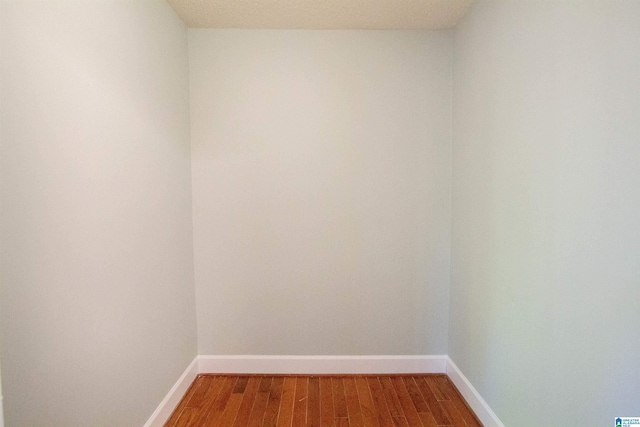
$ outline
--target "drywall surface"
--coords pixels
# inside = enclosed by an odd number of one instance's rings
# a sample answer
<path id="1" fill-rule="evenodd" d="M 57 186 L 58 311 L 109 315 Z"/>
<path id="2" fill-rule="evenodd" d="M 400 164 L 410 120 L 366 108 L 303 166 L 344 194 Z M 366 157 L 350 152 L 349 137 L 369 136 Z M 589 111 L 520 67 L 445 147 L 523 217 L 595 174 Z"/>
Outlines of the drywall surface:
<path id="1" fill-rule="evenodd" d="M 2 380 L 0 374 L 0 427 L 4 427 L 3 395 L 2 392 Z M 0 62 L 2 59 L 2 45 L 3 47 L 2 38 L 2 31 L 1 29 L 3 20 L 2 19 L 2 7 L 0 7 Z M 2 143 L 2 122 L 0 119 L 0 147 Z M 2 284 L 1 269 L 0 272 L 0 299 L 2 296 Z M 3 100 L 2 91 L 2 87 L 0 84 L 0 107 L 1 109 L 2 98 Z M 0 355 L 2 354 L 2 350 L 1 333 L 0 336 Z M 2 240 L 0 234 L 0 254 L 2 250 Z M 0 213 L 2 211 L 1 196 L 0 198 Z M 1 359 L 0 361 L 0 372 L 1 370 Z M 0 160 L 0 169 L 2 165 Z M 0 313 L 0 319 L 3 317 Z M 1 313 L 1 303 L 0 305 L 0 311 Z M 1 156 L 1 149 L 0 154 Z"/>
<path id="2" fill-rule="evenodd" d="M 640 346 L 638 302 L 640 298 L 640 143 L 640 2 L 489 2 L 479 1 L 455 31 L 454 92 L 452 277 L 449 338 L 449 354 L 506 425 L 524 427 L 565 424 L 578 425 L 613 425 L 615 416 L 640 416 Z"/>
<path id="3" fill-rule="evenodd" d="M 2 37 L 1 184 L 2 371 L 6 424 L 12 426 L 142 426 L 196 353 L 191 226 L 187 33 L 183 25 L 164 1 L 2 1 Z"/>
<path id="4" fill-rule="evenodd" d="M 427 32 L 189 30 L 191 95 L 194 244 L 199 354 L 266 354 L 289 355 L 344 354 L 446 354 L 450 232 L 451 54 L 451 33 Z"/>
<path id="5" fill-rule="evenodd" d="M 4 421 L 3 400 L 1 386 L 1 377 L 0 380 L 0 427 L 4 427 Z"/>

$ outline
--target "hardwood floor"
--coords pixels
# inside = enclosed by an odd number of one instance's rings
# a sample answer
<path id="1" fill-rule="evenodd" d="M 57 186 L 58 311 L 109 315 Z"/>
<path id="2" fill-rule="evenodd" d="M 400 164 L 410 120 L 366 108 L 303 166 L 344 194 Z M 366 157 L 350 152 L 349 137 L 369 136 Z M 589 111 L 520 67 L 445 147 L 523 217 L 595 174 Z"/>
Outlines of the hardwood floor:
<path id="1" fill-rule="evenodd" d="M 480 423 L 446 375 L 348 376 L 278 376 L 257 375 L 247 376 L 212 375 L 206 374 L 197 377 L 164 427 L 207 426 L 367 426 L 482 427 Z"/>

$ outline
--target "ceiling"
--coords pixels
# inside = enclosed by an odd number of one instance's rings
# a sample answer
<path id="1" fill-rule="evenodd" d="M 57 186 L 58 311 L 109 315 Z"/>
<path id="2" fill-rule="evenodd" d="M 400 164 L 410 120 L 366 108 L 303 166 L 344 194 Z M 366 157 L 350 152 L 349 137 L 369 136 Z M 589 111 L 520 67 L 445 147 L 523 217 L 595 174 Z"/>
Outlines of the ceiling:
<path id="1" fill-rule="evenodd" d="M 255 29 L 444 29 L 453 27 L 466 12 L 473 0 L 167 0 L 189 28 L 232 28 Z"/>

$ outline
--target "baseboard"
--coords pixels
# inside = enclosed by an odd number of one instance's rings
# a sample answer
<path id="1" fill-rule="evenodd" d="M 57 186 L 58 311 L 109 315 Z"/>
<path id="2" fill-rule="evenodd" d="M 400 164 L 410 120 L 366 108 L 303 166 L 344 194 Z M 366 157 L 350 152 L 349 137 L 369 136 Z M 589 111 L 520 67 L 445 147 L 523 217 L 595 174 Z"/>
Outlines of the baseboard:
<path id="1" fill-rule="evenodd" d="M 241 356 L 201 356 L 199 358 L 199 372 L 201 373 L 288 374 L 389 374 L 422 373 L 446 373 L 447 356 L 442 355 L 434 356 L 255 356 L 251 355 Z"/>
<path id="2" fill-rule="evenodd" d="M 161 427 L 167 421 L 178 404 L 187 391 L 189 387 L 199 373 L 198 368 L 198 357 L 196 357 L 190 364 L 170 390 L 166 396 L 158 406 L 147 422 L 145 423 L 144 427 Z"/>
<path id="3" fill-rule="evenodd" d="M 446 373 L 458 389 L 471 408 L 480 420 L 484 427 L 504 427 L 504 425 L 490 407 L 487 403 L 464 375 L 454 362 L 447 355 L 446 360 Z"/>

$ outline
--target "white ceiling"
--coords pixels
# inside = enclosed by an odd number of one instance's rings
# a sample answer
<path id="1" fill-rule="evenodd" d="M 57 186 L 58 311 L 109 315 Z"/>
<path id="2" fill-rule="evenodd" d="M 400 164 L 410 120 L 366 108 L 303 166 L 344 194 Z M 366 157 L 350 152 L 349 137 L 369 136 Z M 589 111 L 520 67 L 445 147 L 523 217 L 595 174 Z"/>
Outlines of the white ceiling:
<path id="1" fill-rule="evenodd" d="M 233 28 L 256 29 L 444 29 L 453 27 L 465 13 L 473 0 L 167 0 L 189 28 Z"/>

